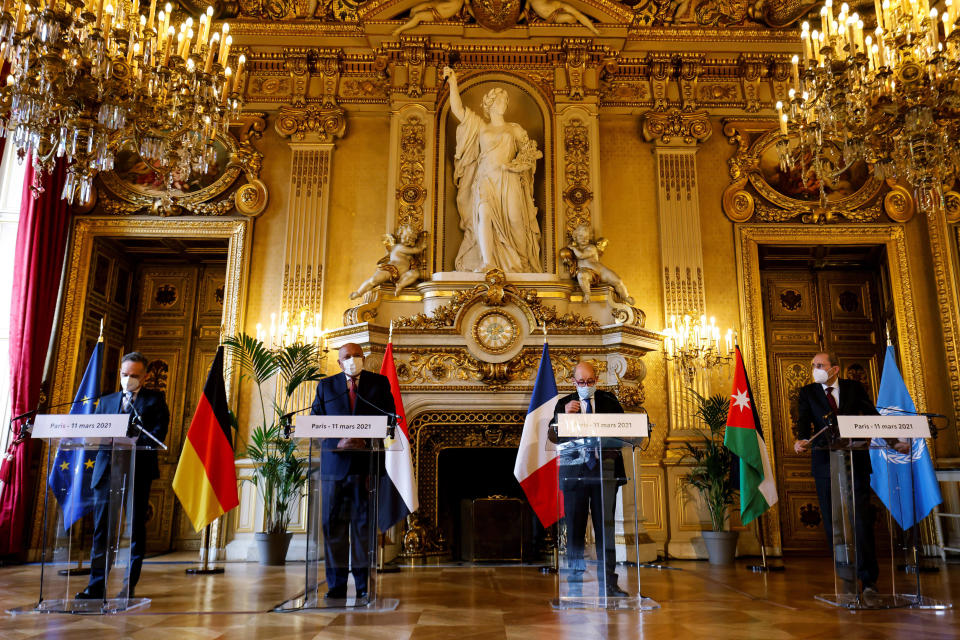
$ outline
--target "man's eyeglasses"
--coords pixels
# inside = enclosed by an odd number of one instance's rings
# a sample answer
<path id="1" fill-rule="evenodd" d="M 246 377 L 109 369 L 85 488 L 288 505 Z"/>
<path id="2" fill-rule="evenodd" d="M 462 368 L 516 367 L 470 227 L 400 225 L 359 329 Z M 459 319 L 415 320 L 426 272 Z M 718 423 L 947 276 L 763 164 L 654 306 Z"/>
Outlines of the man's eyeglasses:
<path id="1" fill-rule="evenodd" d="M 579 386 L 591 386 L 596 384 L 597 380 L 593 378 L 582 380 L 574 378 L 574 382 Z"/>

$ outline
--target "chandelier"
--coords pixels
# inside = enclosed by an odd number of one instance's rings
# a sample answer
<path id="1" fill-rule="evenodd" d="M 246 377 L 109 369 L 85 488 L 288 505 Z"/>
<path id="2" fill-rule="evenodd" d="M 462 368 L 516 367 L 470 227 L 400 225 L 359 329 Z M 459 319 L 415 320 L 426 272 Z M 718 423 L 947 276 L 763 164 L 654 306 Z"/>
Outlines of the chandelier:
<path id="1" fill-rule="evenodd" d="M 672 360 L 684 378 L 685 383 L 689 385 L 699 372 L 706 372 L 716 367 L 728 365 L 731 361 L 735 337 L 733 329 L 727 329 L 721 341 L 721 329 L 715 324 L 715 318 L 711 317 L 708 324 L 705 314 L 696 319 L 687 314 L 680 318 L 671 315 L 669 326 L 664 330 L 664 351 L 668 360 Z"/>
<path id="2" fill-rule="evenodd" d="M 876 30 L 866 34 L 864 20 L 844 3 L 836 13 L 831 0 L 827 0 L 820 11 L 820 29 L 812 29 L 807 21 L 802 26 L 803 61 L 794 55 L 788 104 L 777 103 L 780 131 L 777 147 L 781 170 L 799 172 L 807 187 L 819 185 L 822 207 L 826 204 L 826 189 L 856 162 L 864 161 L 878 180 L 903 179 L 914 188 L 919 207 L 929 213 L 944 206 L 943 187 L 952 183 L 960 155 L 958 144 L 960 129 L 960 35 L 953 33 L 959 0 L 947 0 L 942 16 L 924 0 L 875 0 Z"/>
<path id="3" fill-rule="evenodd" d="M 146 14 L 141 13 L 140 0 L 36 0 L 37 5 L 24 0 L 3 0 L 0 16 L 0 61 L 10 62 L 10 72 L 0 92 L 0 133 L 15 145 L 20 159 L 31 153 L 37 176 L 34 193 L 42 191 L 42 173 L 50 173 L 59 157 L 69 163 L 61 198 L 89 202 L 95 174 L 113 169 L 115 153 L 124 142 L 129 144 L 169 190 L 177 173 L 205 172 L 214 162 L 213 137 L 225 134 L 231 119 L 239 114 L 245 59 L 241 54 L 231 65 L 229 24 L 214 32 L 212 6 L 195 22 L 190 16 L 172 25 L 173 7 L 169 3 L 158 12 L 155 0 L 151 0 Z"/>
<path id="4" fill-rule="evenodd" d="M 283 311 L 279 316 L 275 313 L 271 313 L 269 333 L 264 327 L 262 323 L 256 323 L 256 338 L 270 348 L 280 348 L 297 344 L 310 344 L 322 348 L 323 352 L 327 352 L 327 342 L 325 334 L 320 322 L 320 314 L 311 314 L 307 307 L 302 307 L 292 320 L 289 311 Z"/>

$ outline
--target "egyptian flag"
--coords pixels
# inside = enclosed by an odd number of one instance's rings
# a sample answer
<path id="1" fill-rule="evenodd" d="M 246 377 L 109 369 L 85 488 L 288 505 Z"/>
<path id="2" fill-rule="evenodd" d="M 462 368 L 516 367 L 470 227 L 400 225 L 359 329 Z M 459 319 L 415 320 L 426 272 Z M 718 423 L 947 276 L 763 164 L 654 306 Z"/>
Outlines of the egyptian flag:
<path id="1" fill-rule="evenodd" d="M 214 520 L 239 504 L 237 481 L 223 373 L 223 347 L 219 346 L 186 437 L 173 481 L 173 488 L 183 507 L 198 532 Z"/>
<path id="2" fill-rule="evenodd" d="M 397 423 L 393 440 L 385 446 L 385 465 L 387 476 L 380 488 L 378 525 L 381 531 L 385 531 L 419 508 L 418 491 L 413 469 L 408 428 L 402 401 L 399 382 L 393 356 L 393 344 L 388 342 L 384 356 L 380 373 L 389 379 L 397 418 Z"/>
<path id="3" fill-rule="evenodd" d="M 544 343 L 542 355 L 527 416 L 525 420 L 515 466 L 514 474 L 526 495 L 531 506 L 544 527 L 549 527 L 563 515 L 562 497 L 559 490 L 557 451 L 556 446 L 548 440 L 548 431 L 555 406 L 559 398 L 549 352 L 548 345 Z"/>
<path id="4" fill-rule="evenodd" d="M 726 447 L 739 457 L 741 516 L 741 524 L 747 525 L 777 502 L 778 498 L 774 476 L 763 437 L 760 421 L 752 396 L 752 392 L 746 374 L 739 345 L 735 349 L 736 357 L 736 365 L 733 388 L 730 401 L 724 443 Z"/>

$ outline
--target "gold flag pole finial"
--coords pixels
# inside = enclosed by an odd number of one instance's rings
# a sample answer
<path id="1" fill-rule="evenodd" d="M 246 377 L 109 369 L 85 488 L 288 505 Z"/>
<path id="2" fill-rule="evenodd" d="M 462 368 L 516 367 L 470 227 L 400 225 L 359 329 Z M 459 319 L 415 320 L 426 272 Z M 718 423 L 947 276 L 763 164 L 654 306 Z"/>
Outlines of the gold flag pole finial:
<path id="1" fill-rule="evenodd" d="M 223 345 L 224 334 L 225 328 L 223 323 L 221 323 L 219 328 L 218 341 L 218 347 Z"/>
<path id="2" fill-rule="evenodd" d="M 104 317 L 101 317 L 100 322 L 99 333 L 98 342 L 103 342 Z"/>
<path id="3" fill-rule="evenodd" d="M 391 319 L 389 327 L 388 342 L 388 343 L 392 343 L 393 327 L 393 320 Z"/>
<path id="4" fill-rule="evenodd" d="M 542 327 L 543 336 L 544 340 L 544 344 L 547 344 L 547 325 L 545 320 L 544 323 Z"/>

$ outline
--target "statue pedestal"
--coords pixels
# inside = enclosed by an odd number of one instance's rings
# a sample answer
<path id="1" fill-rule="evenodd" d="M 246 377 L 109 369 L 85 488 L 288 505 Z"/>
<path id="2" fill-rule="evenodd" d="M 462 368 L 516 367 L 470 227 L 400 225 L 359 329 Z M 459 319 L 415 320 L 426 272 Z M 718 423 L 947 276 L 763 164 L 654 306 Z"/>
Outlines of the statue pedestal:
<path id="1" fill-rule="evenodd" d="M 431 281 L 436 282 L 479 283 L 484 281 L 486 277 L 486 273 L 465 271 L 452 271 L 448 272 L 437 272 L 432 275 Z M 504 274 L 508 283 L 522 286 L 522 285 L 534 283 L 559 283 L 560 279 L 556 274 L 548 273 L 513 273 L 508 272 Z"/>

